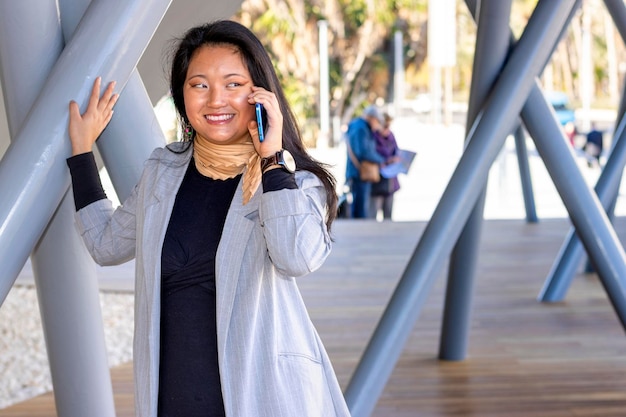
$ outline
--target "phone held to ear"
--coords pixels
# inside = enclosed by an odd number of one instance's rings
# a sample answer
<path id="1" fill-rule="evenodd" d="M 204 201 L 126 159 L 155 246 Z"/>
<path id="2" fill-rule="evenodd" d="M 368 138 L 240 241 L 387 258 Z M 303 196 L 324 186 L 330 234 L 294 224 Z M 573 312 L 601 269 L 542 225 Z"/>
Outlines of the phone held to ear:
<path id="1" fill-rule="evenodd" d="M 258 131 L 259 141 L 262 142 L 264 141 L 265 119 L 265 112 L 262 104 L 260 103 L 256 103 L 255 106 L 257 123 L 258 127 Z"/>

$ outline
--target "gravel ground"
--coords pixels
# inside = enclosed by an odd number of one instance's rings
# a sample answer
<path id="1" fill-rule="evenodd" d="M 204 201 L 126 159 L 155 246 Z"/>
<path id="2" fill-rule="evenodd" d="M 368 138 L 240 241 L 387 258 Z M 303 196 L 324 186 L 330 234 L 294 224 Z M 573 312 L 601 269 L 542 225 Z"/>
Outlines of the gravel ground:
<path id="1" fill-rule="evenodd" d="M 0 390 L 0 409 L 53 390 L 35 287 L 14 285 L 0 309 Z M 132 354 L 133 319 L 133 293 L 100 292 L 100 297 L 109 364 L 112 367 L 131 360 Z"/>

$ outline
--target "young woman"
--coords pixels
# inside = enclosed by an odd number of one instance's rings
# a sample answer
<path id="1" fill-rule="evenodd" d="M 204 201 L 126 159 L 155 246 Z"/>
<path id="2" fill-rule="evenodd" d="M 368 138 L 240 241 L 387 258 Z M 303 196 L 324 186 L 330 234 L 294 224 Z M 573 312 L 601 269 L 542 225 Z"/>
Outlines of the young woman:
<path id="1" fill-rule="evenodd" d="M 87 110 L 81 115 L 76 102 L 70 103 L 70 136 L 73 156 L 68 159 L 74 187 L 78 225 L 88 249 L 98 264 L 117 264 L 136 257 L 134 365 L 137 416 L 237 416 L 241 417 L 350 416 L 326 351 L 308 315 L 295 280 L 320 267 L 331 250 L 330 228 L 336 214 L 335 181 L 325 166 L 312 159 L 305 150 L 297 126 L 266 51 L 252 32 L 233 21 L 219 21 L 190 29 L 178 43 L 171 65 L 171 91 L 185 135 L 182 141 L 155 150 L 146 163 L 142 177 L 129 198 L 115 211 L 102 190 L 91 150 L 94 142 L 111 118 L 117 96 L 112 82 L 99 97 L 100 79 L 95 82 Z M 263 104 L 267 119 L 264 141 L 259 140 L 254 104 Z"/>

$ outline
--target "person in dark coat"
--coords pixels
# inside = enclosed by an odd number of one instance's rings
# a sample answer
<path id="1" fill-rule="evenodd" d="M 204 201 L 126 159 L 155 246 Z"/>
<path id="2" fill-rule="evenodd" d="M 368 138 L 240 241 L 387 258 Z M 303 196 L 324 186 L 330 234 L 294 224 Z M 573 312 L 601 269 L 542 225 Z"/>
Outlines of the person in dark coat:
<path id="1" fill-rule="evenodd" d="M 400 186 L 398 176 L 388 177 L 381 176 L 380 181 L 372 185 L 369 214 L 371 218 L 376 219 L 381 210 L 384 218 L 382 219 L 391 220 L 393 207 L 394 193 L 399 190 Z M 376 141 L 376 150 L 385 160 L 384 165 L 388 165 L 399 161 L 399 149 L 394 135 L 390 128 L 392 117 L 386 113 L 383 116 L 384 121 L 382 129 L 374 134 Z"/>
<path id="2" fill-rule="evenodd" d="M 353 196 L 351 218 L 368 218 L 372 182 L 361 181 L 358 165 L 363 161 L 370 161 L 380 164 L 384 163 L 384 158 L 377 153 L 376 148 L 376 141 L 373 133 L 380 129 L 383 121 L 382 115 L 376 106 L 370 105 L 363 112 L 361 116 L 356 118 L 349 124 L 346 137 L 347 156 L 346 171 L 346 181 L 349 185 Z"/>
<path id="3" fill-rule="evenodd" d="M 603 132 L 597 129 L 597 125 L 594 123 L 592 123 L 591 128 L 587 135 L 586 142 L 584 149 L 585 153 L 587 157 L 589 167 L 597 166 L 601 166 L 600 160 L 603 149 Z"/>

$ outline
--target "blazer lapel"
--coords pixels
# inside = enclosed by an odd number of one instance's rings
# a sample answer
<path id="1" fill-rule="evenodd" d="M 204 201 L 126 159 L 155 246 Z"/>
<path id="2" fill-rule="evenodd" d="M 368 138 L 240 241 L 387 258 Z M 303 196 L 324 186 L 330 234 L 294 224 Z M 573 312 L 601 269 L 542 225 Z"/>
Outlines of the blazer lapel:
<path id="1" fill-rule="evenodd" d="M 181 154 L 175 153 L 169 151 L 158 166 L 156 174 L 154 177 L 153 191 L 147 205 L 153 204 L 159 201 L 174 200 L 183 178 L 186 172 L 192 153 L 191 149 Z"/>
<path id="2" fill-rule="evenodd" d="M 142 275 L 148 280 L 144 284 L 148 299 L 152 300 L 152 306 L 160 306 L 160 274 L 162 245 L 171 214 L 176 195 L 186 171 L 190 159 L 191 151 L 180 154 L 164 150 L 163 158 L 157 166 L 155 175 L 147 178 L 155 182 L 147 186 L 143 216 L 143 223 L 146 227 L 143 234 L 142 245 L 144 249 L 142 269 L 146 272 Z"/>

